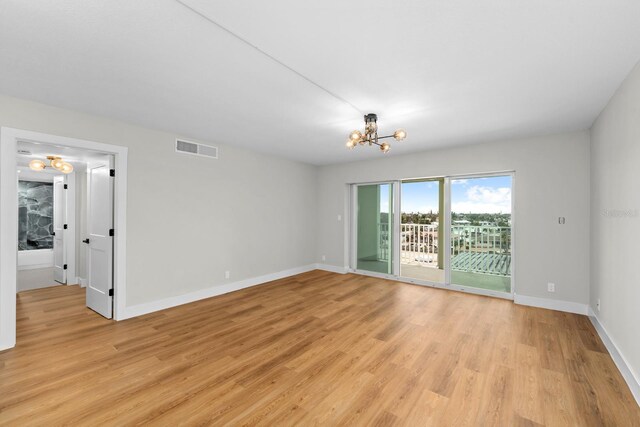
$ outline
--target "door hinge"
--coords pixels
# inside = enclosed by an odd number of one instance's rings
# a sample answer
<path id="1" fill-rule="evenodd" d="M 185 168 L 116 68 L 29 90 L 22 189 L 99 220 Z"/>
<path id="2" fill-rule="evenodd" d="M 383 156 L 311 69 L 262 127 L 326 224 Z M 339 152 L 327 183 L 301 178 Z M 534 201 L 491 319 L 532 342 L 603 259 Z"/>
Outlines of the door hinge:
<path id="1" fill-rule="evenodd" d="M 67 270 L 68 267 L 67 264 L 64 264 L 63 267 L 64 270 Z"/>
<path id="2" fill-rule="evenodd" d="M 114 295 L 113 288 L 111 289 L 109 289 L 108 294 L 108 296 L 112 296 Z"/>
<path id="3" fill-rule="evenodd" d="M 110 177 L 115 177 L 115 169 L 110 169 Z"/>
<path id="4" fill-rule="evenodd" d="M 114 229 L 110 229 L 109 232 L 109 236 L 113 237 L 114 235 Z"/>
<path id="5" fill-rule="evenodd" d="M 64 224 L 63 227 L 63 229 L 68 229 L 68 224 Z"/>
<path id="6" fill-rule="evenodd" d="M 66 190 L 68 189 L 68 185 L 66 184 L 65 183 L 63 188 Z"/>

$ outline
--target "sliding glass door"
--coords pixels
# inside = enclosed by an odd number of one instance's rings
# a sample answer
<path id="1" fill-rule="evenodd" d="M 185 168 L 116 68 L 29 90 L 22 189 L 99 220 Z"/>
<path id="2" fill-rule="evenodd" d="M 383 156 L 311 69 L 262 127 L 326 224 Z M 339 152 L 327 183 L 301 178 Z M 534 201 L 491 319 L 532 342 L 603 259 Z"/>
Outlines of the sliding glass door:
<path id="1" fill-rule="evenodd" d="M 472 176 L 440 177 L 358 185 L 353 186 L 352 268 L 363 273 L 369 272 L 403 278 L 412 282 L 509 298 L 513 293 L 511 276 L 512 266 L 512 195 L 513 175 L 508 173 Z"/>
<path id="2" fill-rule="evenodd" d="M 400 236 L 400 276 L 435 283 L 445 284 L 445 259 L 444 216 L 445 212 L 444 197 L 444 178 L 435 178 L 433 179 L 411 180 L 401 182 L 401 213 Z"/>
<path id="3" fill-rule="evenodd" d="M 451 284 L 498 292 L 511 293 L 511 263 L 512 257 L 511 244 L 512 175 L 502 176 L 482 176 L 451 180 L 451 225 L 450 229 L 451 253 Z"/>
<path id="4" fill-rule="evenodd" d="M 356 269 L 366 271 L 393 275 L 393 183 L 382 183 L 381 184 L 361 185 L 356 186 L 357 213 L 356 262 Z"/>

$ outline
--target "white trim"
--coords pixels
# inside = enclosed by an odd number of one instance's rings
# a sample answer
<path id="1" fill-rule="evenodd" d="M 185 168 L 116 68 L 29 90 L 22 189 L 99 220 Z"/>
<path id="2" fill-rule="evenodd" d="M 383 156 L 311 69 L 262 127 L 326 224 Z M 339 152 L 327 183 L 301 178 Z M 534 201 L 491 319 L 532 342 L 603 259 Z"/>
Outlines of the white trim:
<path id="1" fill-rule="evenodd" d="M 451 201 L 451 177 L 443 177 L 443 186 L 442 190 L 444 193 L 442 196 L 444 200 L 444 212 L 441 216 L 442 220 L 442 226 L 444 229 L 442 234 L 444 241 L 443 267 L 445 276 L 443 285 L 451 286 L 451 267 L 452 249 L 451 226 L 452 222 Z M 442 246 L 440 242 L 438 244 Z"/>
<path id="2" fill-rule="evenodd" d="M 392 192 L 392 199 L 389 208 L 389 215 L 393 218 L 392 227 L 391 226 L 392 233 L 389 237 L 391 240 L 391 254 L 392 266 L 391 271 L 393 275 L 400 276 L 401 262 L 401 181 L 393 181 L 391 186 Z"/>
<path id="3" fill-rule="evenodd" d="M 65 244 L 67 271 L 67 285 L 77 285 L 76 276 L 77 272 L 76 259 L 76 230 L 77 226 L 76 215 L 76 173 L 73 172 L 64 176 L 64 183 L 68 186 L 65 194 L 66 206 L 66 221 L 68 228 L 65 232 Z"/>
<path id="4" fill-rule="evenodd" d="M 588 307 L 588 314 L 589 318 L 612 358 L 626 382 L 638 405 L 640 405 L 640 376 L 635 373 L 617 346 L 609 335 L 604 327 L 591 307 Z"/>
<path id="5" fill-rule="evenodd" d="M 320 263 L 315 265 L 316 269 L 335 273 L 342 274 L 346 274 L 349 272 L 349 268 L 345 266 L 346 267 L 340 267 L 326 264 L 322 264 Z"/>
<path id="6" fill-rule="evenodd" d="M 176 296 L 138 305 L 127 307 L 122 314 L 121 320 L 144 315 L 150 313 L 205 299 L 273 281 L 311 271 L 316 269 L 316 264 L 310 264 L 305 266 L 294 268 L 243 280 L 231 283 L 217 285 L 186 294 Z"/>
<path id="7" fill-rule="evenodd" d="M 76 148 L 113 155 L 115 159 L 114 224 L 115 233 L 114 242 L 114 319 L 119 320 L 123 319 L 126 305 L 126 213 L 127 191 L 127 164 L 128 148 L 120 146 L 17 129 L 2 127 L 0 133 L 0 233 L 2 237 L 0 244 L 0 350 L 15 346 L 16 326 L 16 299 L 17 241 L 17 167 L 17 140 L 35 142 L 59 146 Z"/>
<path id="8" fill-rule="evenodd" d="M 511 221 L 510 225 L 511 241 L 511 262 L 510 266 L 511 270 L 510 275 L 510 285 L 511 287 L 510 292 L 515 299 L 516 290 L 516 285 L 517 254 L 516 247 L 517 242 L 516 231 L 516 208 L 515 197 L 517 193 L 516 184 L 516 172 L 515 170 L 510 173 L 511 179 Z"/>
<path id="9" fill-rule="evenodd" d="M 572 313 L 584 315 L 588 315 L 588 305 L 569 301 L 556 300 L 531 296 L 527 296 L 515 294 L 514 297 L 514 301 L 516 304 L 529 306 L 548 309 Z"/>
<path id="10" fill-rule="evenodd" d="M 87 284 L 87 279 L 80 277 L 76 277 L 76 282 L 81 288 L 85 288 Z"/>
<path id="11" fill-rule="evenodd" d="M 350 190 L 349 230 L 345 235 L 345 240 L 349 240 L 348 259 L 348 264 L 350 268 L 355 268 L 357 265 L 357 217 L 358 213 L 357 190 L 357 184 L 349 184 Z"/>
<path id="12" fill-rule="evenodd" d="M 353 203 L 352 202 L 354 190 L 350 184 L 346 184 L 344 188 L 344 209 L 342 217 L 344 236 L 350 236 L 350 232 L 351 228 Z M 343 263 L 347 266 L 351 264 L 351 247 L 352 243 L 351 238 L 345 238 L 343 244 Z"/>
<path id="13" fill-rule="evenodd" d="M 16 294 L 18 239 L 18 182 L 16 161 L 17 141 L 17 135 L 15 130 L 2 127 L 0 131 L 0 237 L 0 296 L 0 350 L 14 347 L 16 342 Z"/>

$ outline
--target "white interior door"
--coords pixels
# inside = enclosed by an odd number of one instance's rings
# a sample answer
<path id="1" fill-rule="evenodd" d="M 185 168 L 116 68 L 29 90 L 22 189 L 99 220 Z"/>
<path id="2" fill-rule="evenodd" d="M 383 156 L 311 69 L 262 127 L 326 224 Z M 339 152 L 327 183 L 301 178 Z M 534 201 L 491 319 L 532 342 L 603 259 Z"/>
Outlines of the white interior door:
<path id="1" fill-rule="evenodd" d="M 65 238 L 66 230 L 66 205 L 65 180 L 65 176 L 55 176 L 53 179 L 53 242 L 54 264 L 54 280 L 60 283 L 66 284 L 67 279 Z"/>
<path id="2" fill-rule="evenodd" d="M 89 163 L 87 167 L 88 187 L 88 214 L 87 218 L 88 246 L 88 262 L 86 302 L 88 307 L 107 318 L 112 318 L 113 308 L 113 179 L 110 175 L 113 160 L 110 156 L 103 161 Z"/>

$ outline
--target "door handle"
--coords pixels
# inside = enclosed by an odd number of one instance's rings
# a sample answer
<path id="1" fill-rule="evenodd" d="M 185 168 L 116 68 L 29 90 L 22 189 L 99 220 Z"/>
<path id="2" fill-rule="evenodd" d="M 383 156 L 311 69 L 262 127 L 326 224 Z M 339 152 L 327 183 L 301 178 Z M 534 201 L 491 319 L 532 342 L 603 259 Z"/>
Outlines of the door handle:
<path id="1" fill-rule="evenodd" d="M 85 239 L 81 242 L 88 244 L 90 243 L 90 239 L 86 238 L 88 239 Z"/>
<path id="2" fill-rule="evenodd" d="M 52 231 L 51 236 L 55 236 L 55 232 L 53 232 Z"/>

